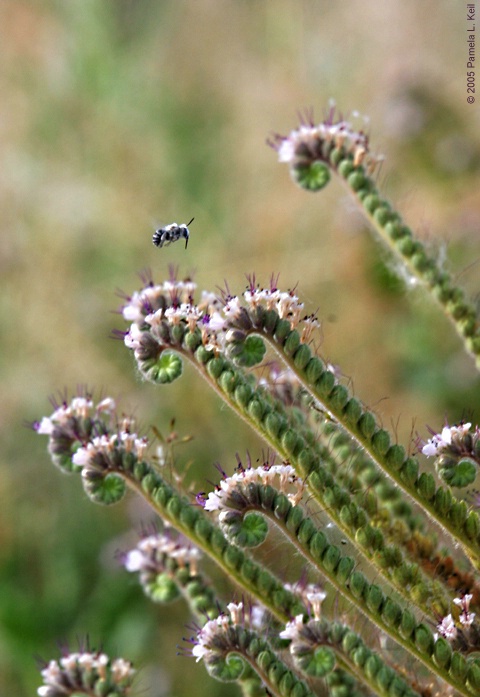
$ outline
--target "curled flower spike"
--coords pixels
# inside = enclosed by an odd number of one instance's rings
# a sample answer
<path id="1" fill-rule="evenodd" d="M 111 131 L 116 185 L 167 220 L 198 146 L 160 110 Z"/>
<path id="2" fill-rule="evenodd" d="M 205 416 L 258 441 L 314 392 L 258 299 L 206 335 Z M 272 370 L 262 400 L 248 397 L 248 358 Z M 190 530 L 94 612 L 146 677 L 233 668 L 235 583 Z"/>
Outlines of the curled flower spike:
<path id="1" fill-rule="evenodd" d="M 129 694 L 135 672 L 131 663 L 121 658 L 111 659 L 105 654 L 100 652 L 80 652 L 66 654 L 59 661 L 51 660 L 41 672 L 44 683 L 37 691 L 38 697 L 63 697 L 81 694 L 90 695 L 105 695 L 122 697 Z"/>
<path id="2" fill-rule="evenodd" d="M 276 485 L 279 491 L 286 494 L 292 505 L 298 504 L 303 494 L 304 488 L 303 481 L 297 476 L 293 467 L 289 464 L 275 465 L 266 464 L 256 468 L 252 467 L 245 469 L 240 465 L 231 477 L 225 477 L 217 487 L 215 491 L 209 493 L 205 501 L 204 507 L 206 511 L 238 509 L 240 505 L 237 497 L 232 497 L 232 491 L 243 492 L 249 484 Z"/>
<path id="3" fill-rule="evenodd" d="M 310 117 L 287 136 L 276 135 L 267 143 L 277 150 L 279 161 L 288 163 L 293 180 L 303 188 L 312 191 L 317 191 L 325 187 L 330 179 L 330 167 L 345 159 L 351 159 L 354 168 L 364 166 L 371 172 L 383 158 L 370 152 L 368 135 L 362 130 L 356 130 L 349 121 L 344 120 L 341 116 L 335 117 L 335 111 L 333 107 L 324 121 L 316 125 Z"/>
<path id="4" fill-rule="evenodd" d="M 440 434 L 435 432 L 427 442 L 423 442 L 422 453 L 428 457 L 436 457 L 435 466 L 441 478 L 451 486 L 456 487 L 466 487 L 475 480 L 480 464 L 480 430 L 478 426 L 471 430 L 471 423 L 462 423 L 458 425 L 444 426 Z"/>
<path id="5" fill-rule="evenodd" d="M 268 531 L 268 525 L 262 516 L 253 511 L 268 510 L 277 495 L 284 494 L 292 507 L 296 506 L 301 500 L 304 490 L 304 483 L 296 474 L 292 466 L 286 463 L 279 465 L 266 463 L 258 468 L 249 467 L 245 469 L 240 463 L 233 475 L 229 477 L 225 475 L 215 490 L 206 496 L 202 493 L 196 500 L 208 511 L 219 511 L 219 524 L 226 536 L 234 543 L 242 547 L 256 547 L 264 541 Z"/>
<path id="6" fill-rule="evenodd" d="M 142 538 L 136 547 L 121 556 L 121 560 L 127 571 L 139 573 L 139 579 L 146 595 L 156 602 L 166 603 L 177 599 L 180 594 L 179 584 L 189 581 L 198 575 L 198 562 L 201 557 L 201 551 L 180 534 L 175 536 L 168 530 L 163 533 L 152 534 Z M 179 574 L 183 571 L 187 571 L 186 576 L 179 579 Z"/>
<path id="7" fill-rule="evenodd" d="M 226 630 L 233 625 L 244 619 L 243 610 L 243 603 L 234 604 L 230 603 L 227 607 L 229 613 L 221 614 L 216 618 L 207 622 L 198 632 L 195 643 L 192 649 L 192 654 L 196 659 L 197 662 L 201 660 L 207 660 L 211 653 L 215 653 L 220 647 L 221 643 L 218 638 Z M 222 648 L 226 652 L 228 644 L 228 637 L 224 637 L 225 644 Z"/>
<path id="8" fill-rule="evenodd" d="M 175 560 L 179 567 L 185 568 L 188 564 L 192 576 L 196 575 L 198 570 L 198 561 L 201 557 L 201 551 L 180 534 L 174 539 L 169 532 L 155 534 L 142 538 L 135 548 L 123 555 L 123 563 L 127 571 L 146 573 L 154 572 L 159 573 L 165 569 L 165 559 L 170 558 Z"/>
<path id="9" fill-rule="evenodd" d="M 64 402 L 58 406 L 50 417 L 45 417 L 35 425 L 36 432 L 50 436 L 48 449 L 54 463 L 65 472 L 80 472 L 85 491 L 92 500 L 100 503 L 111 504 L 121 500 L 126 489 L 125 481 L 116 475 L 123 471 L 132 469 L 135 463 L 143 459 L 148 445 L 148 438 L 140 436 L 134 431 L 134 420 L 125 416 L 119 420 L 115 411 L 115 401 L 110 398 L 103 399 L 96 406 L 90 396 L 73 397 L 70 403 Z"/>
<path id="10" fill-rule="evenodd" d="M 159 383 L 169 383 L 181 375 L 182 369 L 180 354 L 193 353 L 201 346 L 216 356 L 224 352 L 237 366 L 250 367 L 259 364 L 263 360 L 266 350 L 262 335 L 276 333 L 280 340 L 286 340 L 289 334 L 298 329 L 299 335 L 290 339 L 291 351 L 311 341 L 313 332 L 319 325 L 316 315 L 304 315 L 304 307 L 294 291 L 280 291 L 276 285 L 276 280 L 272 279 L 269 287 L 261 288 L 251 275 L 247 288 L 241 297 L 234 296 L 227 290 L 218 297 L 204 291 L 199 302 L 194 299 L 195 284 L 171 280 L 155 286 L 150 280 L 144 289 L 128 298 L 128 303 L 122 307 L 122 314 L 127 321 L 134 320 L 124 336 L 124 344 L 133 351 L 142 374 L 149 380 Z"/>

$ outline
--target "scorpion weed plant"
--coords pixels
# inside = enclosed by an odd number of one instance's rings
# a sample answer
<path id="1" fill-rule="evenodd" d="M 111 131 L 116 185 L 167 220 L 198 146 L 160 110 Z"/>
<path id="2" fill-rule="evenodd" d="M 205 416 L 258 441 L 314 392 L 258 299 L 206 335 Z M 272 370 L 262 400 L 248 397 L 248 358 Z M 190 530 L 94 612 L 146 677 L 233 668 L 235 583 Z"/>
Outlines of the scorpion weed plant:
<path id="1" fill-rule="evenodd" d="M 97 402 L 86 392 L 54 406 L 54 413 L 34 424 L 37 432 L 48 437 L 48 450 L 55 465 L 64 472 L 79 474 L 86 494 L 92 501 L 109 505 L 121 500 L 128 487 L 148 502 L 164 523 L 121 557 L 126 571 L 137 574 L 144 592 L 154 603 L 187 602 L 194 619 L 182 653 L 195 657 L 219 681 L 235 681 L 244 695 L 359 697 L 435 697 L 480 695 L 480 517 L 474 505 L 468 505 L 480 464 L 480 428 L 469 423 L 445 425 L 418 444 L 420 460 L 395 441 L 362 400 L 352 395 L 335 370 L 312 348 L 318 323 L 294 292 L 278 289 L 275 278 L 262 288 L 252 275 L 243 294 L 203 292 L 198 296 L 195 282 L 172 276 L 161 284 L 146 278 L 143 287 L 126 298 L 121 312 L 128 328 L 120 333 L 142 376 L 163 388 L 181 376 L 184 362 L 192 363 L 218 396 L 266 442 L 267 457 L 219 464 L 220 479 L 213 490 L 188 498 L 161 466 L 171 455 L 166 440 L 156 455 L 146 436 L 138 435 L 133 419 L 118 416 L 113 398 Z M 429 293 L 449 319 L 478 368 L 480 364 L 480 325 L 477 310 L 378 191 L 372 175 L 380 159 L 371 152 L 368 136 L 332 111 L 320 125 L 308 119 L 287 136 L 276 135 L 269 141 L 297 184 L 311 192 L 321 191 L 334 173 L 345 183 L 377 233 L 407 272 Z M 131 690 L 133 668 L 126 660 L 87 652 L 68 654 L 44 667 L 40 697 L 72 695 L 125 695 Z M 274 525 L 304 563 L 300 576 L 280 579 L 262 545 Z M 231 598 L 224 598 L 205 574 L 206 562 L 217 564 L 232 586 Z M 260 377 L 249 369 L 263 363 L 268 349 L 275 353 L 282 368 L 267 363 Z"/>

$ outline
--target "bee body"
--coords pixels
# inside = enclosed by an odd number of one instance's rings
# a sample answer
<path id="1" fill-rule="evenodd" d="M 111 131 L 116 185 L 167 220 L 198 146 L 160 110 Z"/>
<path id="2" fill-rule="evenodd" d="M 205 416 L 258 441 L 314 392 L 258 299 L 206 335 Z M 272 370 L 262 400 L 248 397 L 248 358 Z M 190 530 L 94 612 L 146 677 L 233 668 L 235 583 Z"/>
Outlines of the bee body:
<path id="1" fill-rule="evenodd" d="M 156 230 L 152 239 L 154 245 L 158 247 L 162 247 L 183 238 L 185 239 L 185 249 L 187 247 L 190 234 L 188 227 L 193 221 L 194 217 L 186 224 L 182 224 L 172 223 Z"/>

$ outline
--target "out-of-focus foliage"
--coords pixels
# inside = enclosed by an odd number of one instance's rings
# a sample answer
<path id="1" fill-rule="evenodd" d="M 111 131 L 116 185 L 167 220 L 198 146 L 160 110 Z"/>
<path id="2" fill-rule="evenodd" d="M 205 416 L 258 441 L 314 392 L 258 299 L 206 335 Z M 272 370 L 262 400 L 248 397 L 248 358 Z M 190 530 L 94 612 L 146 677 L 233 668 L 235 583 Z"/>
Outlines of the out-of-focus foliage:
<path id="1" fill-rule="evenodd" d="M 56 655 L 55 642 L 85 637 L 143 666 L 141 684 L 151 697 L 191 693 L 191 674 L 197 669 L 196 695 L 227 693 L 222 687 L 205 682 L 203 669 L 175 655 L 184 608 L 176 616 L 149 606 L 138 587 L 117 568 L 114 551 L 128 546 L 123 535 L 149 520 L 149 513 L 131 501 L 113 511 L 93 508 L 72 482 L 51 469 L 42 442 L 22 425 L 48 411 L 47 394 L 84 383 L 124 398 L 146 429 L 153 423 L 165 430 L 172 415 L 180 432 L 195 436 L 180 454 L 180 469 L 193 459 L 196 481 L 209 477 L 212 461 L 234 462 L 234 453 L 259 446 L 197 382 L 193 400 L 189 384 L 182 380 L 163 392 L 137 381 L 126 350 L 108 336 L 117 323 L 115 289 L 130 292 L 138 286 L 137 271 L 149 266 L 158 280 L 166 274 L 168 264 L 181 264 L 181 273 L 194 273 L 201 287 L 227 281 L 234 291 L 244 288 L 244 273 L 254 271 L 265 282 L 272 272 L 281 274 L 282 288 L 300 283 L 301 293 L 324 321 L 324 354 L 352 378 L 357 395 L 375 407 L 385 422 L 395 421 L 400 439 L 407 443 L 413 417 L 419 429 L 448 410 L 450 423 L 462 419 L 465 404 L 478 411 L 478 384 L 445 324 L 420 295 L 391 280 L 392 270 L 363 233 L 363 222 L 331 187 L 314 199 L 292 186 L 264 143 L 270 130 L 286 131 L 294 121 L 297 109 L 312 107 L 320 117 L 332 96 L 342 110 L 355 108 L 371 117 L 371 138 L 388 157 L 379 179 L 408 222 L 441 251 L 445 244 L 464 285 L 478 294 L 478 256 L 480 131 L 479 108 L 465 104 L 464 11 L 454 3 L 383 2 L 339 3 L 292 0 L 161 1 L 148 0 L 3 0 L 0 5 L 1 89 L 0 151 L 1 399 L 0 526 L 0 693 L 27 697 L 39 682 L 34 657 Z M 153 226 L 194 217 L 188 250 L 181 244 L 157 251 L 150 242 Z"/>

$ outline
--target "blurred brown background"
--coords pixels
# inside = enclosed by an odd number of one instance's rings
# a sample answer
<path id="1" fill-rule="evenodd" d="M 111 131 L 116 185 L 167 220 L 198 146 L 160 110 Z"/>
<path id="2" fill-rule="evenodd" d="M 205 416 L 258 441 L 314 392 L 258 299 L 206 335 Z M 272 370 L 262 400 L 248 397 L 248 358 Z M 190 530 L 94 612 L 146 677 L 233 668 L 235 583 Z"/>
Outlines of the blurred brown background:
<path id="1" fill-rule="evenodd" d="M 0 613 L 0 694 L 28 697 L 40 682 L 33 657 L 55 658 L 57 640 L 73 645 L 88 632 L 94 645 L 134 660 L 141 669 L 139 689 L 152 697 L 190 693 L 194 675 L 197 696 L 228 694 L 224 686 L 207 683 L 203 667 L 175 655 L 189 617 L 184 609 L 152 608 L 134 581 L 114 561 L 115 550 L 128 544 L 123 535 L 149 516 L 130 499 L 111 511 L 89 504 L 75 479 L 61 476 L 49 463 L 44 441 L 23 425 L 51 411 L 47 395 L 83 384 L 121 399 L 121 408 L 135 413 L 144 429 L 155 423 L 163 432 L 174 415 L 178 432 L 195 436 L 180 454 L 179 468 L 194 457 L 197 490 L 213 477 L 212 461 L 231 469 L 236 451 L 259 453 L 261 446 L 208 391 L 190 367 L 180 381 L 163 389 L 140 383 L 126 348 L 108 338 L 112 328 L 124 326 L 114 311 L 120 302 L 115 289 L 131 292 L 140 286 L 136 272 L 150 266 L 157 281 L 166 276 L 168 264 L 180 265 L 180 274 L 193 273 L 200 287 L 212 289 L 226 280 L 234 293 L 243 290 L 247 271 L 266 284 L 271 273 L 280 273 L 281 288 L 297 286 L 309 312 L 317 310 L 322 322 L 322 355 L 339 366 L 357 393 L 408 446 L 411 432 L 472 416 L 478 422 L 478 378 L 445 320 L 424 295 L 396 278 L 393 266 L 366 232 L 363 218 L 336 180 L 315 197 L 295 187 L 264 141 L 271 131 L 287 133 L 298 124 L 297 112 L 311 107 L 320 121 L 332 96 L 344 114 L 356 109 L 369 117 L 372 149 L 387 156 L 378 177 L 383 192 L 475 298 L 479 290 L 480 214 L 480 108 L 466 103 L 466 14 L 462 3 L 404 0 L 338 2 L 297 0 L 76 0 L 50 1 L 2 0 L 0 4 L 0 224 L 1 320 Z M 153 226 L 194 217 L 188 251 L 181 243 L 158 251 L 151 245 Z"/>

